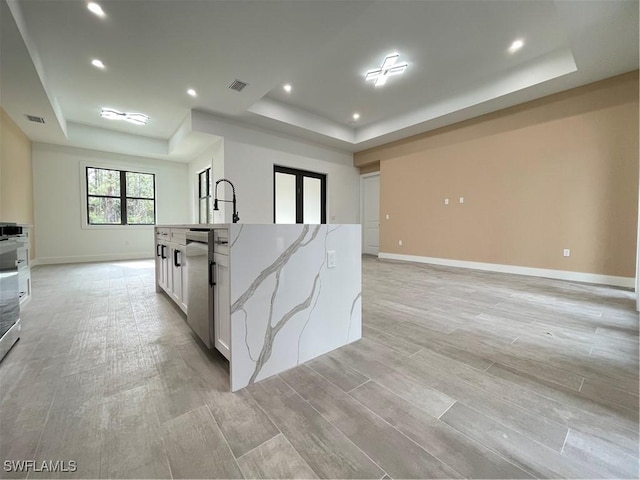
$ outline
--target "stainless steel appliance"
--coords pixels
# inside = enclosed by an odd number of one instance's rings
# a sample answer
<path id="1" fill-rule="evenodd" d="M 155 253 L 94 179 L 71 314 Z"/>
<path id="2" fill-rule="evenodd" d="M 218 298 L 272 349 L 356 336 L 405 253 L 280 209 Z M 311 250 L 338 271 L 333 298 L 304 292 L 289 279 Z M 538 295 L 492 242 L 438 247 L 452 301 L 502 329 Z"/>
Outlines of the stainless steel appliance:
<path id="1" fill-rule="evenodd" d="M 22 234 L 22 228 L 16 224 L 0 223 L 0 360 L 4 357 L 19 338 L 21 328 L 20 321 L 20 293 L 18 273 L 18 250 L 23 244 L 17 240 Z"/>
<path id="2" fill-rule="evenodd" d="M 189 285 L 187 303 L 187 323 L 206 345 L 210 349 L 214 347 L 215 334 L 214 329 L 214 273 L 215 264 L 213 260 L 213 230 L 191 230 L 186 235 L 187 276 Z"/>

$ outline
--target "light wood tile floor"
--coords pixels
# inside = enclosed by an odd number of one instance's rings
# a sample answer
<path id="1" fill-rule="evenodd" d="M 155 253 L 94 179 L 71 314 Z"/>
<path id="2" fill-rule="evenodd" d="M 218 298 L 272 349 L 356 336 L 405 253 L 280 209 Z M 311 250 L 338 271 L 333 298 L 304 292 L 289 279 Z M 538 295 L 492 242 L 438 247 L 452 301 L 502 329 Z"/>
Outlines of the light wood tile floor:
<path id="1" fill-rule="evenodd" d="M 4 472 L 6 460 L 75 460 L 79 469 L 75 473 L 29 472 L 28 477 L 135 478 L 638 478 L 638 320 L 632 291 L 608 287 L 431 266 L 383 262 L 365 256 L 363 263 L 363 340 L 231 395 L 224 358 L 202 348 L 173 304 L 153 287 L 153 262 L 143 261 L 37 267 L 33 272 L 33 300 L 23 311 L 24 326 L 21 340 L 0 364 L 0 477 L 27 477 L 27 473 Z"/>

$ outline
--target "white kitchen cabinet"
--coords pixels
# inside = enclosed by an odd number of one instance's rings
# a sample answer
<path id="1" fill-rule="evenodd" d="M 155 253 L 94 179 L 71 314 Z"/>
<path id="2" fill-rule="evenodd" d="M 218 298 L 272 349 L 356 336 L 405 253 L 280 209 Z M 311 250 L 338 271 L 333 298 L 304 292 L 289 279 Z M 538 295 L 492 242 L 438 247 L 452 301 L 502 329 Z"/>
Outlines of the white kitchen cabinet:
<path id="1" fill-rule="evenodd" d="M 188 291 L 186 261 L 186 229 L 156 228 L 156 240 L 155 244 L 156 266 L 156 291 L 165 291 L 184 312 L 187 313 L 187 297 Z"/>
<path id="2" fill-rule="evenodd" d="M 187 267 L 186 246 L 173 244 L 170 244 L 171 258 L 170 256 L 171 266 L 171 274 L 169 293 L 170 295 L 182 310 L 186 313 L 187 311 L 188 286 L 187 281 Z"/>
<path id="3" fill-rule="evenodd" d="M 214 280 L 215 284 L 213 288 L 214 296 L 214 343 L 216 348 L 228 359 L 230 359 L 231 333 L 230 302 L 230 279 L 229 256 L 221 253 L 214 253 Z"/>
<path id="4" fill-rule="evenodd" d="M 30 257 L 30 230 L 29 226 L 22 225 L 23 233 L 18 238 L 20 245 L 17 251 L 18 282 L 19 288 L 19 296 L 21 305 L 26 304 L 31 298 L 31 273 L 30 266 L 31 262 Z"/>
<path id="5" fill-rule="evenodd" d="M 164 291 L 170 291 L 170 287 L 169 284 L 171 271 L 169 267 L 169 258 L 170 252 L 168 244 L 165 240 L 158 240 L 156 246 L 156 272 L 158 284 Z"/>
<path id="6" fill-rule="evenodd" d="M 210 314 L 205 312 L 205 317 L 210 318 L 209 328 L 213 330 L 210 337 L 204 334 L 206 338 L 213 338 L 213 344 L 226 358 L 230 360 L 231 337 L 229 239 L 228 228 L 213 228 L 213 257 L 207 257 L 205 249 L 205 272 L 201 280 L 206 288 L 207 282 L 206 269 L 208 264 L 210 272 L 209 282 L 213 283 L 210 287 L 209 293 L 212 297 Z M 190 261 L 187 256 L 186 237 L 188 229 L 157 227 L 156 232 L 156 291 L 163 291 L 189 316 L 188 308 L 189 296 L 188 264 Z M 207 306 L 206 293 L 197 305 Z M 197 333 L 202 337 L 202 333 L 196 328 Z M 198 289 L 198 285 L 191 287 Z M 205 321 L 205 331 L 207 326 Z"/>

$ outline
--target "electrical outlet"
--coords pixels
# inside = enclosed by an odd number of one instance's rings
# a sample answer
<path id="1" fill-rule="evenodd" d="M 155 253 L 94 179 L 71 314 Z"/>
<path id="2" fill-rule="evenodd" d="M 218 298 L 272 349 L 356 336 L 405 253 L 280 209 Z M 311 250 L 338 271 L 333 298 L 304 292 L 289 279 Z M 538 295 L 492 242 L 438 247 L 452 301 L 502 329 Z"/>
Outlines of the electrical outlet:
<path id="1" fill-rule="evenodd" d="M 403 241 L 401 240 L 400 239 L 398 243 L 400 247 L 401 246 L 403 245 Z"/>
<path id="2" fill-rule="evenodd" d="M 336 266 L 336 258 L 335 251 L 328 251 L 327 254 L 327 267 L 330 268 L 335 268 Z"/>
<path id="3" fill-rule="evenodd" d="M 386 220 L 389 220 L 390 216 L 389 214 L 386 214 Z"/>
<path id="4" fill-rule="evenodd" d="M 447 198 L 444 199 L 444 204 L 447 205 L 449 204 L 449 199 Z"/>
<path id="5" fill-rule="evenodd" d="M 459 197 L 459 203 L 462 204 L 464 203 L 464 197 Z"/>
<path id="6" fill-rule="evenodd" d="M 569 257 L 570 255 L 570 249 L 564 249 L 563 252 L 563 256 L 565 257 Z"/>

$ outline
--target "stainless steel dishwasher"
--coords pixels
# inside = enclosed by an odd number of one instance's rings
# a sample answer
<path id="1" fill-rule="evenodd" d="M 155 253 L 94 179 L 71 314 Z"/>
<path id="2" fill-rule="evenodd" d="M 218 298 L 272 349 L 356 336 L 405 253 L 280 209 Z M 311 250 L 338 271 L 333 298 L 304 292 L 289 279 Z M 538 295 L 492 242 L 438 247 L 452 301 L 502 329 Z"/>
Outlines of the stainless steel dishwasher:
<path id="1" fill-rule="evenodd" d="M 214 272 L 213 251 L 211 247 L 213 243 L 213 230 L 199 231 L 193 230 L 186 233 L 187 273 L 188 277 L 187 322 L 192 329 L 210 349 L 214 347 L 214 300 L 213 291 L 214 283 L 213 279 Z"/>

